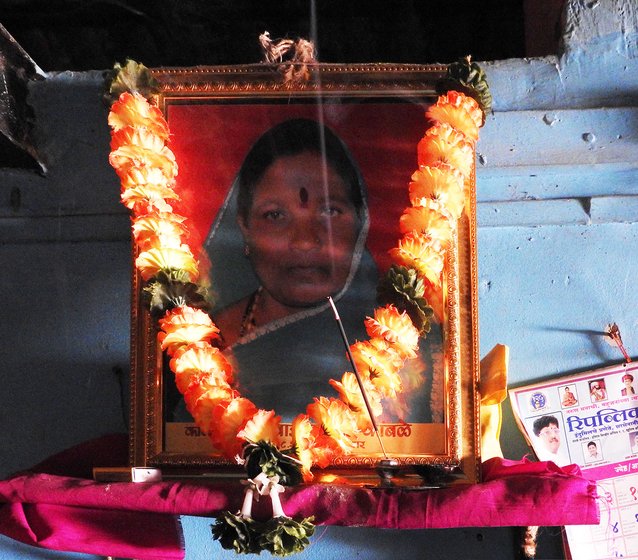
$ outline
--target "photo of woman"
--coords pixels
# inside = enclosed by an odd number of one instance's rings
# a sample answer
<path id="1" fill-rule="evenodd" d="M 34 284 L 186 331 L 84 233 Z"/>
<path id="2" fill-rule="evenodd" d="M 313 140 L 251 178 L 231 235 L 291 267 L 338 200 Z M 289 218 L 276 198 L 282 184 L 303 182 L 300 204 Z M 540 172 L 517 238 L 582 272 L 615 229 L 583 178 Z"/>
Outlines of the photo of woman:
<path id="1" fill-rule="evenodd" d="M 212 287 L 218 301 L 212 317 L 223 333 L 223 347 L 236 366 L 241 392 L 260 406 L 267 407 L 276 401 L 278 413 L 290 418 L 304 409 L 313 397 L 329 392 L 329 379 L 339 379 L 342 373 L 351 370 L 334 316 L 327 300 L 328 295 L 334 299 L 351 342 L 365 339 L 364 319 L 376 307 L 376 291 L 379 275 L 376 265 L 365 245 L 369 226 L 366 187 L 360 172 L 348 149 L 331 129 L 314 120 L 298 118 L 286 120 L 265 132 L 248 152 L 226 201 L 204 244 L 212 265 Z M 430 396 L 433 368 L 429 354 L 422 352 L 422 359 L 406 380 L 404 400 L 386 408 L 401 420 L 431 422 Z M 436 327 L 428 336 L 428 342 L 441 340 Z"/>

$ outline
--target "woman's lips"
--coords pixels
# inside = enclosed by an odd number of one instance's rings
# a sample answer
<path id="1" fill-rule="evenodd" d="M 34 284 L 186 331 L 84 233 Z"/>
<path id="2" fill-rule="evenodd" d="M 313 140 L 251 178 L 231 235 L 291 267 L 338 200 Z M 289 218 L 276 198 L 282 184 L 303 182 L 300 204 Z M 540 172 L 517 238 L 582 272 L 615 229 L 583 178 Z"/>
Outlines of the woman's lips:
<path id="1" fill-rule="evenodd" d="M 330 271 L 328 268 L 321 266 L 295 265 L 287 267 L 287 271 L 291 278 L 301 282 L 313 282 L 324 281 L 330 277 Z"/>

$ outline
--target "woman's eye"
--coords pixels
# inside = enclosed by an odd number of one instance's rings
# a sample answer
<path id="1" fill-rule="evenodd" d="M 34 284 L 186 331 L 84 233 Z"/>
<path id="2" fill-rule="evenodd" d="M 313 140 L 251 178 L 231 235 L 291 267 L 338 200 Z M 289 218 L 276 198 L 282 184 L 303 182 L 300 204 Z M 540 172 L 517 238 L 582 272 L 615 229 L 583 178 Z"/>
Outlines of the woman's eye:
<path id="1" fill-rule="evenodd" d="M 343 214 L 343 210 L 339 207 L 335 206 L 330 206 L 322 209 L 321 214 L 326 217 L 334 217 Z"/>
<path id="2" fill-rule="evenodd" d="M 270 221 L 278 221 L 284 218 L 284 214 L 282 211 L 278 210 L 269 210 L 263 212 L 262 215 L 263 218 Z"/>

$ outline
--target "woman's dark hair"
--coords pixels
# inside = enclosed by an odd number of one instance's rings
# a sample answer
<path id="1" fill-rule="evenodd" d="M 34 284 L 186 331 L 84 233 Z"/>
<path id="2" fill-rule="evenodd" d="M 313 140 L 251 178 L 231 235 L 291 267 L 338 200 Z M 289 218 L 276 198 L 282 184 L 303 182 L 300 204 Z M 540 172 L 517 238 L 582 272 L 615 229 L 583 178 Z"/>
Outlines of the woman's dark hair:
<path id="1" fill-rule="evenodd" d="M 242 165 L 237 178 L 238 187 L 237 214 L 244 222 L 247 220 L 252 203 L 254 190 L 268 168 L 280 157 L 297 155 L 307 152 L 315 153 L 324 157 L 339 175 L 349 189 L 350 198 L 360 218 L 364 202 L 358 169 L 343 143 L 329 128 L 316 121 L 300 118 L 285 121 L 268 130 L 257 140 L 248 153 Z"/>

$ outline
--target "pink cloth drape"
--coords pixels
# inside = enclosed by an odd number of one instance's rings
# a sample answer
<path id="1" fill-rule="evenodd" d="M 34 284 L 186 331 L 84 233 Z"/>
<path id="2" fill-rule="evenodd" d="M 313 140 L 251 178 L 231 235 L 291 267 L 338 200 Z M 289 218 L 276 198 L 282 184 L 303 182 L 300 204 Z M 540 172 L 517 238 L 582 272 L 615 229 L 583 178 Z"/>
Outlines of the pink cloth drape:
<path id="1" fill-rule="evenodd" d="M 168 481 L 150 484 L 132 483 L 99 483 L 89 479 L 90 465 L 109 466 L 102 458 L 104 444 L 112 451 L 115 444 L 126 446 L 125 436 L 109 436 L 61 454 L 29 471 L 0 482 L 0 531 L 10 537 L 25 543 L 52 549 L 137 558 L 143 560 L 183 558 L 184 553 L 177 515 L 213 516 L 224 510 L 238 511 L 244 490 L 237 482 Z M 484 463 L 482 483 L 427 490 L 414 490 L 401 488 L 375 489 L 342 485 L 309 484 L 287 489 L 281 498 L 286 513 L 292 517 L 314 515 L 316 524 L 410 529 L 485 526 L 565 525 L 597 523 L 599 519 L 595 483 L 580 476 L 577 467 L 561 469 L 548 462 L 511 461 L 495 458 Z M 267 499 L 255 505 L 254 517 L 270 515 Z M 92 461 L 86 458 L 86 450 L 93 451 Z M 66 468 L 64 462 L 74 458 Z"/>

